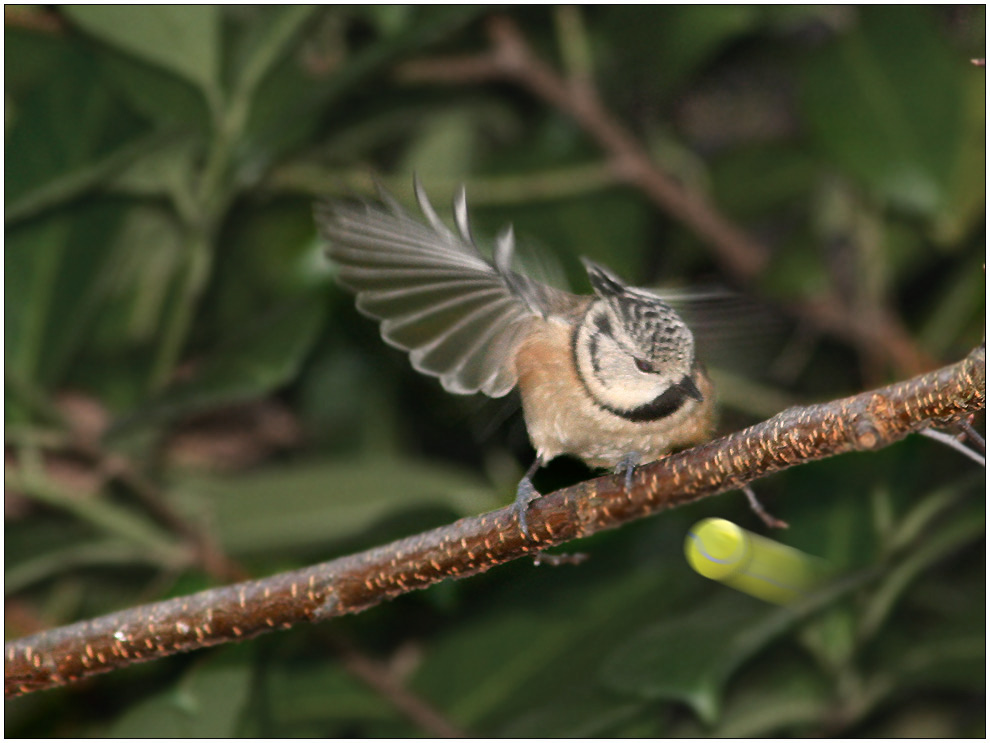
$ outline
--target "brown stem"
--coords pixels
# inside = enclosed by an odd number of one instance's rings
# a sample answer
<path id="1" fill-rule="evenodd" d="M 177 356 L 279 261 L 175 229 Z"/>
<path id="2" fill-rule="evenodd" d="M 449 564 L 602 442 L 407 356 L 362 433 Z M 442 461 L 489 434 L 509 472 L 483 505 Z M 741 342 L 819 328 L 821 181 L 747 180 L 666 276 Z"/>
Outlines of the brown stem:
<path id="1" fill-rule="evenodd" d="M 468 737 L 465 732 L 455 727 L 435 709 L 418 696 L 411 692 L 395 678 L 395 674 L 383 664 L 368 657 L 346 642 L 337 638 L 330 638 L 330 643 L 339 656 L 347 671 L 361 680 L 387 700 L 402 714 L 432 736 L 442 738 L 457 738 Z"/>
<path id="2" fill-rule="evenodd" d="M 493 43 L 491 54 L 474 57 L 459 57 L 448 60 L 411 63 L 402 67 L 400 73 L 405 79 L 461 82 L 494 79 L 508 79 L 527 89 L 534 95 L 573 117 L 609 156 L 612 169 L 619 178 L 643 190 L 655 203 L 698 233 L 712 247 L 734 275 L 749 281 L 761 272 L 769 257 L 765 248 L 720 214 L 702 195 L 687 190 L 656 166 L 647 150 L 602 104 L 595 89 L 586 82 L 568 82 L 535 55 L 514 23 L 508 17 L 496 16 L 489 20 L 488 30 Z"/>
<path id="3" fill-rule="evenodd" d="M 95 448 L 89 452 L 100 461 L 108 473 L 116 477 L 134 493 L 153 517 L 187 541 L 193 549 L 198 563 L 208 575 L 220 580 L 246 580 L 250 575 L 241 565 L 223 553 L 210 534 L 182 517 L 167 505 L 159 488 L 147 478 L 123 456 L 106 454 Z"/>
<path id="4" fill-rule="evenodd" d="M 791 408 L 758 425 L 641 467 L 634 474 L 631 489 L 624 489 L 624 476 L 606 476 L 552 493 L 534 501 L 527 516 L 533 538 L 524 538 L 511 507 L 469 518 L 368 551 L 299 570 L 138 607 L 12 641 L 5 644 L 5 695 L 9 697 L 52 687 L 135 663 L 217 644 L 241 640 L 276 629 L 362 611 L 385 600 L 451 578 L 463 578 L 544 549 L 742 485 L 791 466 L 850 451 L 879 449 L 927 426 L 945 424 L 985 408 L 985 346 L 977 347 L 962 361 L 915 378 L 834 402 Z"/>

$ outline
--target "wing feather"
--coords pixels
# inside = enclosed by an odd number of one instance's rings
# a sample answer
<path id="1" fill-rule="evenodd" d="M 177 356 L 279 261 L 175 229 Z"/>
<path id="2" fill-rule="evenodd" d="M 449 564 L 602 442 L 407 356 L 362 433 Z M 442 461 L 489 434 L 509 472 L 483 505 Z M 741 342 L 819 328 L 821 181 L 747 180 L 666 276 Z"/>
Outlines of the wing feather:
<path id="1" fill-rule="evenodd" d="M 446 390 L 463 395 L 480 391 L 495 398 L 508 393 L 515 384 L 514 353 L 534 319 L 571 306 L 577 298 L 512 271 L 511 266 L 514 243 L 511 231 L 503 232 L 497 242 L 497 264 L 480 253 L 471 236 L 465 194 L 462 187 L 454 198 L 455 233 L 442 222 L 416 178 L 413 188 L 426 224 L 410 216 L 392 196 L 379 187 L 380 203 L 327 202 L 317 206 L 316 214 L 321 233 L 328 243 L 327 254 L 338 267 L 338 282 L 357 294 L 357 306 L 362 312 L 380 321 L 381 336 L 390 344 L 409 352 L 414 369 L 439 378 Z"/>

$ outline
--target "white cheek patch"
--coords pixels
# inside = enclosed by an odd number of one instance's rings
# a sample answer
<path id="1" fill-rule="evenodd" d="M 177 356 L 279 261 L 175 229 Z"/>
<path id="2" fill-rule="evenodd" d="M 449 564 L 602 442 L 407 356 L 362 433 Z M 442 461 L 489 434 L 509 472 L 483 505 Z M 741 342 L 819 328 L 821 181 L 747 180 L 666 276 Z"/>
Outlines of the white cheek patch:
<path id="1" fill-rule="evenodd" d="M 594 402 L 608 411 L 626 411 L 636 409 L 648 404 L 664 393 L 675 381 L 669 375 L 641 371 L 636 367 L 635 358 L 614 335 L 614 326 L 607 316 L 600 314 L 595 317 L 589 317 L 580 325 L 575 338 L 574 355 L 580 378 Z"/>

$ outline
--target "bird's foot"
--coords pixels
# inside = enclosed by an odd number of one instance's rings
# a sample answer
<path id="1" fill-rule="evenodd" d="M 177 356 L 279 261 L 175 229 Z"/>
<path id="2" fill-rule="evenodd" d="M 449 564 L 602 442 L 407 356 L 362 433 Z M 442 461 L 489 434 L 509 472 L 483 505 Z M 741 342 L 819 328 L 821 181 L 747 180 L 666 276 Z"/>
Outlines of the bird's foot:
<path id="1" fill-rule="evenodd" d="M 514 502 L 513 507 L 518 519 L 521 531 L 528 540 L 531 536 L 526 519 L 526 513 L 531 502 L 542 496 L 533 484 L 528 474 L 519 483 L 517 487 L 517 494 Z"/>
<path id="2" fill-rule="evenodd" d="M 627 491 L 631 489 L 633 474 L 636 466 L 640 463 L 641 457 L 638 453 L 632 452 L 623 456 L 614 469 L 614 474 L 625 474 L 625 479 L 624 483 Z"/>

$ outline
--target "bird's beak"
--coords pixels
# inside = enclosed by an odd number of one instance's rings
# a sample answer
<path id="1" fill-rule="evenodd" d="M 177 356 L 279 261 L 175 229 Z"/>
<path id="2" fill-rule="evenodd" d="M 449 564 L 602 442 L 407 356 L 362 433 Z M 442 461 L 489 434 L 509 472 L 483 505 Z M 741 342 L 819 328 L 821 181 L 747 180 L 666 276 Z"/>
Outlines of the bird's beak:
<path id="1" fill-rule="evenodd" d="M 677 387 L 685 393 L 689 397 L 699 402 L 703 402 L 704 398 L 701 392 L 692 378 L 686 376 L 682 381 L 678 383 Z"/>

